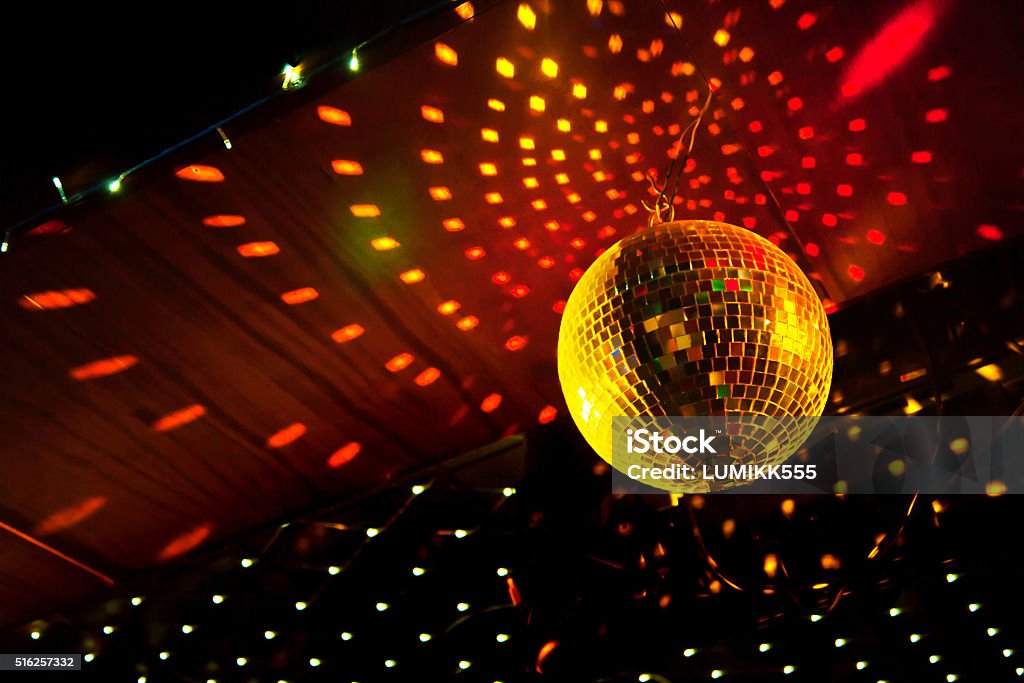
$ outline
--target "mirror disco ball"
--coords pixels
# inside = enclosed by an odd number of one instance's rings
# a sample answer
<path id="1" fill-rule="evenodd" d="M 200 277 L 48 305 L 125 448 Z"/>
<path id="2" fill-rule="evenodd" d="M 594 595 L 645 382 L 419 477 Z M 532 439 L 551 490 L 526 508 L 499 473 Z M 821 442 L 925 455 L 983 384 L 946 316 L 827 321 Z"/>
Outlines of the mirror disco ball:
<path id="1" fill-rule="evenodd" d="M 565 307 L 558 340 L 558 373 L 569 411 L 588 442 L 601 457 L 624 473 L 629 464 L 662 468 L 676 463 L 692 466 L 703 464 L 698 454 L 634 454 L 612 461 L 612 417 L 634 417 L 765 416 L 771 419 L 745 421 L 741 444 L 730 437 L 731 464 L 776 465 L 790 457 L 808 436 L 826 404 L 833 368 L 833 351 L 824 307 L 803 272 L 780 248 L 756 234 L 736 226 L 714 221 L 688 220 L 654 225 L 625 238 L 600 255 L 578 282 Z M 731 488 L 746 481 L 677 480 L 647 481 L 672 492 L 695 492 Z"/>

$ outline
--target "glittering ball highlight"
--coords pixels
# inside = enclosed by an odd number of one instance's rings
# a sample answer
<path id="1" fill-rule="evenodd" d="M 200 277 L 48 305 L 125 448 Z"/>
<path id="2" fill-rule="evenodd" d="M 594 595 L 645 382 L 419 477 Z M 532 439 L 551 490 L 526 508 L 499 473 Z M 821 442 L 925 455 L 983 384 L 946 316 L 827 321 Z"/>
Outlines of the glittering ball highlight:
<path id="1" fill-rule="evenodd" d="M 695 467 L 703 463 L 698 454 L 631 455 L 632 461 L 612 460 L 612 417 L 769 416 L 758 434 L 747 434 L 747 447 L 731 449 L 732 464 L 775 465 L 787 460 L 805 440 L 825 405 L 832 375 L 833 353 L 825 309 L 804 274 L 780 248 L 750 231 L 722 222 L 689 220 L 656 225 L 630 235 L 603 253 L 588 269 L 571 294 L 563 314 L 558 341 L 558 373 L 570 413 L 590 445 L 603 458 L 624 472 L 629 463 L 658 468 L 678 463 Z M 745 481 L 714 482 L 681 480 L 649 482 L 671 491 L 694 492 L 731 488 Z"/>

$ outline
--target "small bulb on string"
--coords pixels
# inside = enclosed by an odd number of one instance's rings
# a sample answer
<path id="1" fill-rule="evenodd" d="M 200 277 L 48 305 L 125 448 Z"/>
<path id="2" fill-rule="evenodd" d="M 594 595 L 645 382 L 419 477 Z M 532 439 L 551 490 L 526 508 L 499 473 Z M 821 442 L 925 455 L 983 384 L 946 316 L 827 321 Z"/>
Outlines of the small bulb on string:
<path id="1" fill-rule="evenodd" d="M 333 576 L 334 576 L 340 573 L 341 569 L 340 567 L 333 565 L 328 568 L 328 573 Z"/>
<path id="2" fill-rule="evenodd" d="M 352 633 L 346 631 L 341 633 L 340 636 L 342 640 L 347 641 L 351 640 L 353 636 Z"/>
<path id="3" fill-rule="evenodd" d="M 51 179 L 60 196 L 62 203 L 67 204 L 68 200 L 59 177 L 55 176 Z"/>
<path id="4" fill-rule="evenodd" d="M 252 559 L 248 558 L 243 558 L 240 563 L 243 568 L 248 568 L 253 566 L 254 562 Z"/>
<path id="5" fill-rule="evenodd" d="M 120 191 L 122 186 L 120 177 L 108 183 L 107 188 L 110 193 L 116 193 Z"/>
<path id="6" fill-rule="evenodd" d="M 356 49 L 353 49 L 349 60 L 348 67 L 350 71 L 354 72 L 358 72 L 360 69 L 360 62 L 357 51 Z"/>
<path id="7" fill-rule="evenodd" d="M 282 88 L 286 90 L 294 88 L 300 87 L 303 83 L 299 68 L 289 64 L 284 67 L 282 74 L 283 75 Z"/>
<path id="8" fill-rule="evenodd" d="M 131 599 L 131 605 L 133 606 L 137 606 L 141 605 L 143 601 L 142 597 L 137 596 L 132 598 Z"/>

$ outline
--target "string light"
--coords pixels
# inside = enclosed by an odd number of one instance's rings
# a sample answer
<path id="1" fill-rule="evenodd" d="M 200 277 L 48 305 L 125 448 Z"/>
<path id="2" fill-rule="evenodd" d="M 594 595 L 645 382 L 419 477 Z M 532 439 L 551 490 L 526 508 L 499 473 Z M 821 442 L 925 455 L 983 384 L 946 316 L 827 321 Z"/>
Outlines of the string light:
<path id="1" fill-rule="evenodd" d="M 516 489 L 513 487 L 507 487 L 503 489 L 503 495 L 506 497 L 510 497 L 516 493 Z"/>
<path id="2" fill-rule="evenodd" d="M 216 130 L 220 137 L 226 149 L 232 149 L 232 144 L 230 140 L 220 126 Z"/>
<path id="3" fill-rule="evenodd" d="M 243 568 L 247 568 L 252 567 L 254 563 L 252 559 L 248 558 L 243 558 L 240 563 Z"/>
<path id="4" fill-rule="evenodd" d="M 110 193 L 116 193 L 120 191 L 122 186 L 121 179 L 122 178 L 118 178 L 110 182 L 109 182 L 107 187 Z"/>
<path id="5" fill-rule="evenodd" d="M 412 570 L 412 574 L 417 577 L 422 576 L 425 572 L 425 570 L 421 567 L 414 567 Z"/>
<path id="6" fill-rule="evenodd" d="M 687 658 L 693 657 L 697 652 L 697 649 L 693 648 L 688 648 L 683 651 L 683 656 Z"/>
<path id="7" fill-rule="evenodd" d="M 724 676 L 725 671 L 718 669 L 716 669 L 711 672 L 711 678 L 714 679 L 718 679 Z"/>
<path id="8" fill-rule="evenodd" d="M 265 639 L 270 640 L 274 639 L 277 635 L 275 631 L 271 630 L 265 630 L 264 635 Z"/>
<path id="9" fill-rule="evenodd" d="M 347 641 L 351 640 L 353 636 L 352 633 L 346 631 L 346 632 L 341 632 L 340 637 L 343 641 Z"/>
<path id="10" fill-rule="evenodd" d="M 938 663 L 942 659 L 941 656 L 933 654 L 933 655 L 929 656 L 929 663 L 934 664 Z"/>
<path id="11" fill-rule="evenodd" d="M 421 485 L 416 485 L 412 487 L 412 491 L 413 495 L 418 495 L 422 494 L 425 490 L 425 486 Z"/>
<path id="12" fill-rule="evenodd" d="M 909 635 L 909 639 L 911 643 L 916 643 L 920 641 L 921 639 L 921 635 L 916 633 Z"/>
<path id="13" fill-rule="evenodd" d="M 772 647 L 773 646 L 769 643 L 761 643 L 758 647 L 759 652 L 764 653 L 768 652 Z"/>
<path id="14" fill-rule="evenodd" d="M 236 658 L 236 665 L 240 667 L 245 666 L 248 662 L 247 658 L 243 657 L 240 657 Z"/>
<path id="15" fill-rule="evenodd" d="M 219 594 L 216 594 L 211 597 L 212 604 L 220 604 L 224 602 L 224 596 Z"/>
<path id="16" fill-rule="evenodd" d="M 397 661 L 393 659 L 387 659 L 384 664 L 386 668 L 392 668 L 396 666 L 397 665 Z"/>
<path id="17" fill-rule="evenodd" d="M 510 639 L 509 635 L 502 633 L 498 633 L 495 638 L 498 643 L 505 643 Z"/>
<path id="18" fill-rule="evenodd" d="M 299 68 L 289 64 L 284 67 L 282 74 L 283 78 L 282 85 L 282 89 L 286 90 L 299 87 L 302 85 L 302 79 Z"/>
<path id="19" fill-rule="evenodd" d="M 354 72 L 358 72 L 360 69 L 360 61 L 358 55 L 357 49 L 353 49 L 348 63 L 348 67 L 350 71 Z"/>
<path id="20" fill-rule="evenodd" d="M 789 675 L 795 672 L 796 668 L 792 665 L 787 665 L 783 667 L 783 672 L 785 675 Z"/>
<path id="21" fill-rule="evenodd" d="M 105 626 L 104 626 L 102 630 L 105 635 L 109 635 L 113 633 L 114 633 L 115 629 L 113 626 L 109 625 Z"/>
<path id="22" fill-rule="evenodd" d="M 458 611 L 463 612 L 467 611 L 470 607 L 469 603 L 461 602 L 459 603 L 458 603 L 456 607 Z"/>
<path id="23" fill-rule="evenodd" d="M 302 601 L 297 601 L 294 606 L 297 611 L 301 611 L 305 610 L 308 606 L 306 602 Z"/>
<path id="24" fill-rule="evenodd" d="M 379 529 L 370 527 L 372 528 L 370 528 L 366 529 L 366 536 L 370 538 L 373 538 L 379 534 Z"/>
<path id="25" fill-rule="evenodd" d="M 971 603 L 968 607 L 969 611 L 973 613 L 978 611 L 981 607 L 982 606 L 978 603 Z"/>
<path id="26" fill-rule="evenodd" d="M 182 634 L 188 634 L 192 633 L 194 629 L 193 626 L 189 625 L 190 624 L 186 624 L 181 627 Z"/>
<path id="27" fill-rule="evenodd" d="M 130 602 L 132 606 L 137 606 L 141 605 L 143 601 L 143 597 L 135 596 L 137 597 L 132 597 Z"/>
<path id="28" fill-rule="evenodd" d="M 467 660 L 461 660 L 458 665 L 460 670 L 465 670 L 471 667 L 471 662 Z"/>
<path id="29" fill-rule="evenodd" d="M 163 651 L 159 653 L 159 659 L 163 661 L 165 661 L 170 658 L 170 653 L 166 651 Z"/>
<path id="30" fill-rule="evenodd" d="M 385 611 L 389 608 L 389 604 L 385 602 L 378 602 L 377 604 L 376 602 L 376 607 L 377 611 L 381 612 Z"/>
<path id="31" fill-rule="evenodd" d="M 37 640 L 41 637 L 41 633 L 37 630 L 33 630 L 30 634 L 31 639 L 36 640 Z"/>
<path id="32" fill-rule="evenodd" d="M 420 633 L 419 636 L 419 640 L 422 642 L 427 642 L 431 640 L 432 638 L 431 634 L 427 633 Z"/>
<path id="33" fill-rule="evenodd" d="M 63 204 L 68 204 L 68 199 L 66 195 L 61 181 L 59 177 L 55 176 L 52 179 L 52 181 L 59 194 L 60 197 Z"/>
<path id="34" fill-rule="evenodd" d="M 312 667 L 319 667 L 322 663 L 320 659 L 315 657 L 309 659 L 309 665 Z"/>

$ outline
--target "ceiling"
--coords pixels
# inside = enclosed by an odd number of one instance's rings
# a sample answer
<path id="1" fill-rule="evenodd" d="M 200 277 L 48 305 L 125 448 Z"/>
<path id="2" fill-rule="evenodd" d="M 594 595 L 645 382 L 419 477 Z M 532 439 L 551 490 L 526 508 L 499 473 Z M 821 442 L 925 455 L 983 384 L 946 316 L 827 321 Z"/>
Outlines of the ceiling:
<path id="1" fill-rule="evenodd" d="M 9 533 L 0 556 L 0 621 L 10 622 L 97 591 L 110 583 L 261 524 L 368 488 L 558 417 L 562 404 L 554 368 L 559 310 L 577 278 L 599 251 L 646 221 L 644 173 L 665 168 L 675 134 L 690 121 L 708 91 L 702 73 L 721 81 L 682 180 L 676 217 L 725 219 L 779 242 L 809 274 L 831 310 L 930 267 L 1021 233 L 1020 53 L 1014 48 L 1020 8 L 1008 5 L 981 12 L 964 3 L 924 0 L 902 5 L 780 2 L 669 5 L 681 15 L 684 46 L 657 2 L 578 2 L 502 3 L 342 86 L 319 93 L 312 79 L 278 115 L 253 130 L 224 128 L 232 146 L 178 164 L 155 162 L 149 184 L 126 177 L 120 193 L 13 238 L 0 267 L 2 325 L 0 444 L 6 475 L 0 483 L 0 521 L 66 555 L 66 560 Z"/>

